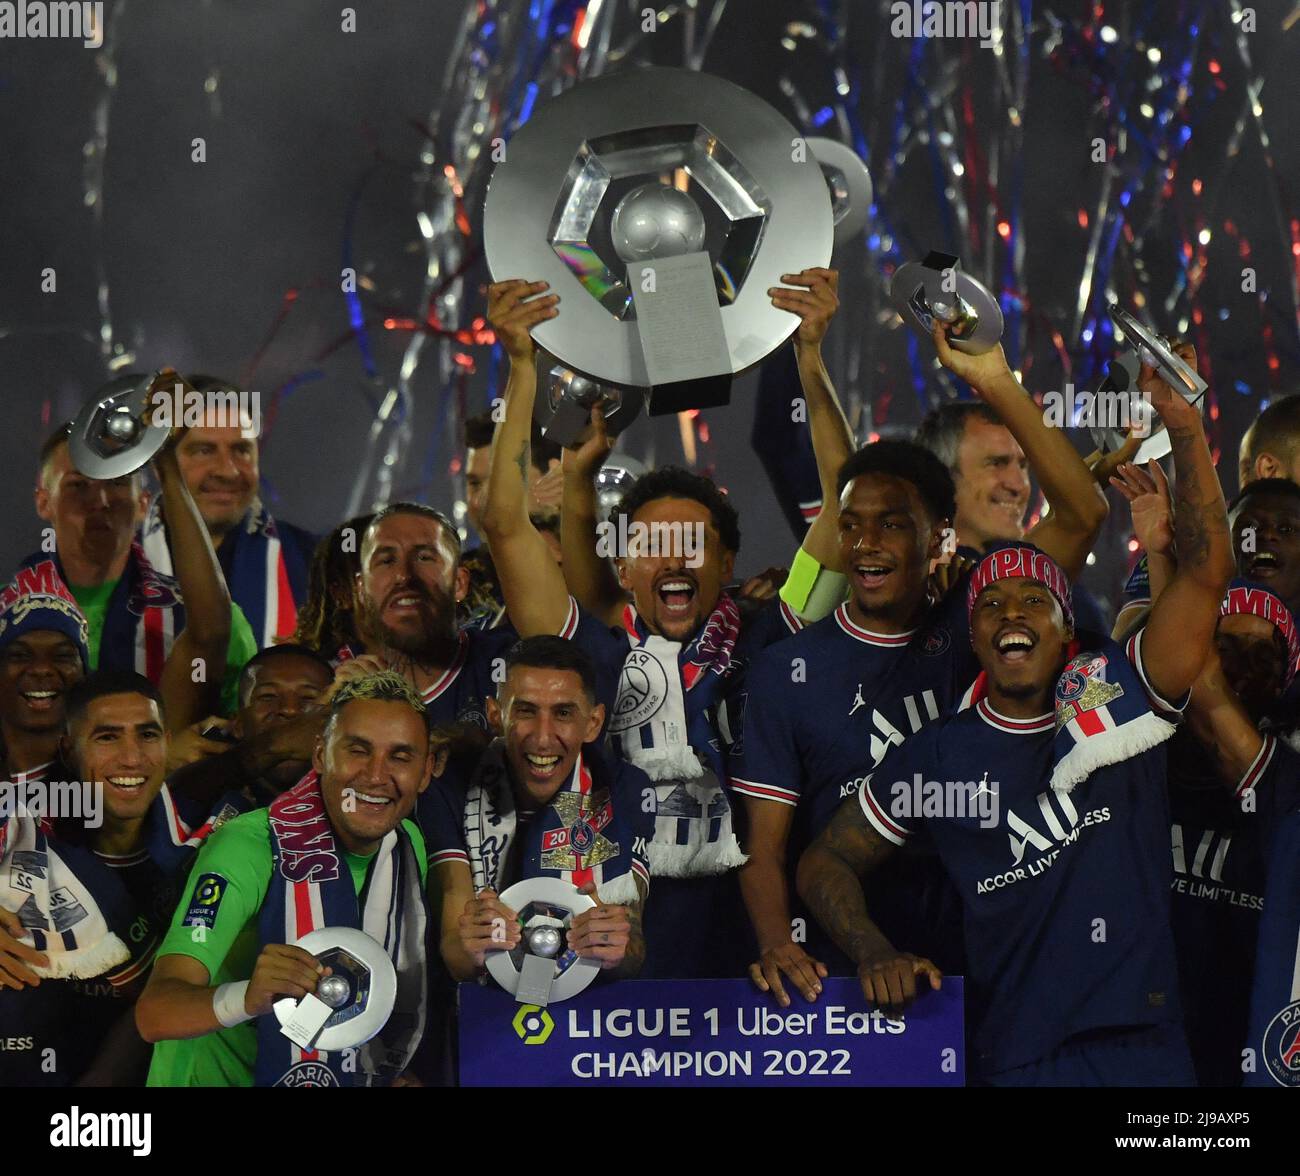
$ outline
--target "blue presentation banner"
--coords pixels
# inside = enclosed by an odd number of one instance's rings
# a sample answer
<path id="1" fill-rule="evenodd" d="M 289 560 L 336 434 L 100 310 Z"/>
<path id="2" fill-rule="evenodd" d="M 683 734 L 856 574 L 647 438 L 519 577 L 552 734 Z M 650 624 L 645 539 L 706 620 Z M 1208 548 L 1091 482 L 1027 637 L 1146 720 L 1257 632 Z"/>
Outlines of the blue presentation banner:
<path id="1" fill-rule="evenodd" d="M 924 991 L 902 1020 L 889 1020 L 880 1010 L 868 1010 L 856 978 L 828 978 L 817 1001 L 810 1004 L 788 986 L 792 1007 L 783 1010 L 746 980 L 634 981 L 595 984 L 576 998 L 543 1008 L 518 1003 L 498 986 L 460 985 L 460 1080 L 464 1086 L 867 1086 L 960 1086 L 964 1084 L 963 980 L 945 976 L 940 992 Z"/>

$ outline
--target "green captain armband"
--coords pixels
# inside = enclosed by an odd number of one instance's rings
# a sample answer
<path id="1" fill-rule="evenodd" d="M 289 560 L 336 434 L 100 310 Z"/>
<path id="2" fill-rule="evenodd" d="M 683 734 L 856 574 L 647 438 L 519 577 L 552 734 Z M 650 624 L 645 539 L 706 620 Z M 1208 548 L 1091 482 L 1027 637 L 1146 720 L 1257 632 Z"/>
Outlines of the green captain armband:
<path id="1" fill-rule="evenodd" d="M 780 599 L 806 622 L 812 623 L 829 615 L 848 596 L 848 583 L 845 575 L 828 569 L 801 547 L 796 553 L 786 580 L 780 591 Z"/>

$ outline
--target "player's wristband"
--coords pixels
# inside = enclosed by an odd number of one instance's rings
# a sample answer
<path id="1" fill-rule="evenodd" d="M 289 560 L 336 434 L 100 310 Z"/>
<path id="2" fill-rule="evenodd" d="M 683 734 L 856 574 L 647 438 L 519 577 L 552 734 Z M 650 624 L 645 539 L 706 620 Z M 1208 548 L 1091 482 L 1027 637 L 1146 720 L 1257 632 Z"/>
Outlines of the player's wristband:
<path id="1" fill-rule="evenodd" d="M 245 1010 L 245 997 L 250 981 L 224 982 L 213 991 L 213 1010 L 220 1024 L 227 1029 L 252 1020 L 253 1016 Z"/>
<path id="2" fill-rule="evenodd" d="M 828 569 L 801 547 L 797 550 L 785 583 L 780 592 L 780 598 L 805 621 L 810 623 L 829 615 L 847 596 L 847 579 L 841 574 Z"/>

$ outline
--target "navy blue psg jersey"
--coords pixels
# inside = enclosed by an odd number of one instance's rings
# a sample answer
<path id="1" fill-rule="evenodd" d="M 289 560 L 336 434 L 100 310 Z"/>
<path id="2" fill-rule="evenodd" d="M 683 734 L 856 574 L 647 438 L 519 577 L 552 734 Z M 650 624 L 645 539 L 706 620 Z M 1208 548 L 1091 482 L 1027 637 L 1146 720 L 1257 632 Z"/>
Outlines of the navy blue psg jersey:
<path id="1" fill-rule="evenodd" d="M 1261 824 L 1242 807 L 1241 795 L 1251 788 L 1274 789 L 1276 773 L 1286 769 L 1286 756 L 1276 754 L 1272 737 L 1235 791 L 1223 783 L 1208 764 L 1209 755 L 1187 729 L 1180 729 L 1169 743 L 1168 779 L 1172 827 L 1172 914 L 1186 1030 L 1199 1086 L 1240 1085 L 1242 1078 L 1241 1053 L 1246 1039 L 1250 975 L 1254 962 L 1266 877 L 1266 862 Z"/>
<path id="2" fill-rule="evenodd" d="M 739 696 L 749 665 L 762 650 L 800 630 L 803 622 L 784 602 L 776 598 L 754 611 L 742 614 L 742 626 L 720 702 L 711 716 L 716 736 L 714 754 L 724 754 L 733 737 L 733 728 L 739 725 Z M 571 597 L 569 613 L 560 635 L 575 642 L 594 659 L 597 675 L 597 698 L 612 716 L 624 663 L 633 648 L 627 630 L 608 626 L 582 608 Z"/>
<path id="3" fill-rule="evenodd" d="M 1070 791 L 1053 789 L 1055 715 L 1050 712 L 1036 719 L 1008 719 L 983 701 L 921 731 L 889 755 L 858 794 L 863 811 L 878 834 L 900 847 L 920 835 L 931 841 L 958 889 L 963 906 L 974 1072 L 985 1078 L 1044 1059 L 1071 1038 L 1094 1030 L 1176 1023 L 1180 1020 L 1175 952 L 1170 922 L 1169 816 L 1163 745 L 1094 771 Z M 1140 708 L 1172 720 L 1178 713 L 1166 702 L 1150 696 Z M 1142 681 L 1140 641 L 1129 646 Z"/>
<path id="4" fill-rule="evenodd" d="M 954 707 L 979 670 L 969 640 L 964 590 L 950 593 L 919 630 L 893 635 L 877 634 L 853 622 L 846 602 L 828 617 L 760 654 L 751 669 L 741 700 L 741 730 L 728 762 L 732 790 L 751 799 L 789 805 L 795 809 L 788 845 L 790 870 L 846 797 L 851 797 L 890 750 Z M 946 894 L 951 912 L 951 894 L 931 853 L 901 864 L 885 903 L 872 912 L 888 936 L 899 936 L 899 945 L 952 967 L 951 936 L 937 935 Z M 835 971 L 844 971 L 848 963 L 812 925 L 809 930 L 812 955 L 835 956 Z M 918 901 L 933 917 L 917 921 Z"/>
<path id="5" fill-rule="evenodd" d="M 507 626 L 486 630 L 461 630 L 457 652 L 452 662 L 437 680 L 424 689 L 421 696 L 432 724 L 437 725 L 455 722 L 469 722 L 487 731 L 485 698 L 495 694 L 498 683 L 503 677 L 503 659 L 507 650 L 518 640 L 518 634 Z"/>

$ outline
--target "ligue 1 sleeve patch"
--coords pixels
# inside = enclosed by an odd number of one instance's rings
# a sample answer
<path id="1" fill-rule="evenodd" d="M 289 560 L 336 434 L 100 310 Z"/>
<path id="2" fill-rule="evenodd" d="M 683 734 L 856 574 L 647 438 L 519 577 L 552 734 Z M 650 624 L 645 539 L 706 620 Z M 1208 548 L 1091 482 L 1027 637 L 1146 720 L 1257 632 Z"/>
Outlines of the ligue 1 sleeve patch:
<path id="1" fill-rule="evenodd" d="M 193 889 L 183 924 L 189 927 L 202 927 L 210 931 L 214 928 L 219 908 L 228 886 L 228 881 L 221 875 L 214 873 L 205 873 L 199 877 Z"/>

